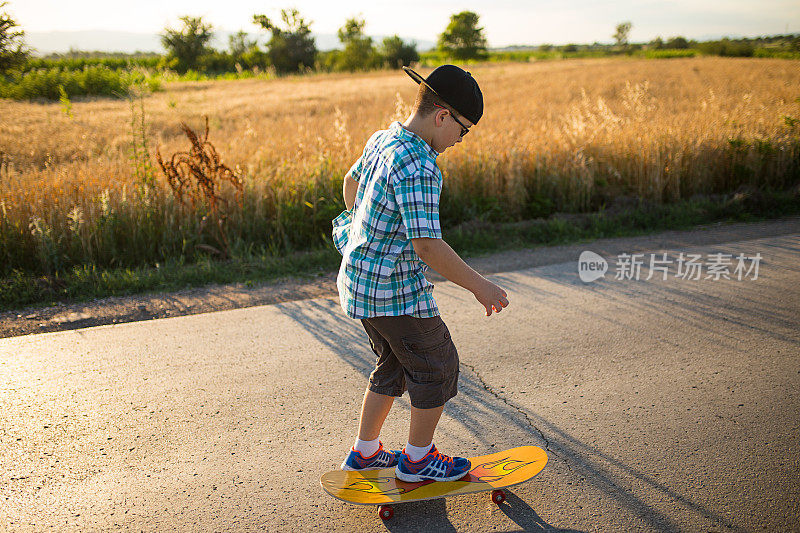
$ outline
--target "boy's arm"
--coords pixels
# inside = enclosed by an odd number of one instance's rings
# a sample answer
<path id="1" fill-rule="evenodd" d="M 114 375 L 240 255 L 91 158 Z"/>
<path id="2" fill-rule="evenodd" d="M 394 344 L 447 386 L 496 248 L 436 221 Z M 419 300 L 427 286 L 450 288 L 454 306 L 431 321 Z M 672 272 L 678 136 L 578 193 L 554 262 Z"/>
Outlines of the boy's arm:
<path id="1" fill-rule="evenodd" d="M 450 246 L 443 239 L 427 238 L 411 238 L 412 244 L 417 255 L 430 267 L 447 279 L 459 285 L 473 293 L 477 300 L 486 308 L 486 316 L 490 316 L 493 310 L 499 312 L 505 307 L 509 305 L 506 292 L 499 287 L 482 276 L 466 264 Z"/>
<path id="2" fill-rule="evenodd" d="M 344 179 L 343 188 L 343 195 L 345 206 L 348 211 L 352 209 L 354 205 L 358 188 L 358 182 L 353 179 L 348 172 Z"/>

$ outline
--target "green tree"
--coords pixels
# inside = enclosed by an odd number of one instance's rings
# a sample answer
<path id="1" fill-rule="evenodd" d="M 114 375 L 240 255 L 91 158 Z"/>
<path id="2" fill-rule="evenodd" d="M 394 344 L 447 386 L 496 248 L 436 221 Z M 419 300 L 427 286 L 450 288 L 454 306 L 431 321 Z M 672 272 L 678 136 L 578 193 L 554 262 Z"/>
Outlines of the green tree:
<path id="1" fill-rule="evenodd" d="M 15 29 L 18 25 L 5 11 L 0 14 L 0 73 L 4 73 L 24 63 L 28 59 L 29 52 L 25 47 L 23 39 L 24 35 L 24 31 Z M 0 3 L 0 9 L 6 7 L 7 1 Z"/>
<path id="2" fill-rule="evenodd" d="M 613 36 L 618 46 L 623 48 L 627 48 L 630 31 L 632 27 L 632 23 L 628 21 L 629 22 L 624 22 L 617 25 L 615 34 Z"/>
<path id="3" fill-rule="evenodd" d="M 206 46 L 213 36 L 211 24 L 204 24 L 201 17 L 184 16 L 180 18 L 183 27 L 179 30 L 165 28 L 165 33 L 161 35 L 161 41 L 168 53 L 168 58 L 177 60 L 175 67 L 178 71 L 183 72 L 197 67 L 200 57 L 211 50 Z"/>
<path id="4" fill-rule="evenodd" d="M 665 47 L 669 49 L 685 49 L 689 48 L 689 42 L 684 37 L 679 36 L 668 39 L 665 45 Z"/>
<path id="5" fill-rule="evenodd" d="M 300 15 L 298 9 L 281 9 L 282 29 L 264 15 L 253 15 L 253 22 L 272 34 L 271 39 L 267 44 L 270 61 L 277 71 L 282 73 L 297 72 L 314 66 L 317 50 L 314 39 L 311 35 L 310 22 L 306 22 Z"/>
<path id="6" fill-rule="evenodd" d="M 665 47 L 662 38 L 659 36 L 653 40 L 648 43 L 648 46 L 652 49 L 662 49 Z"/>
<path id="7" fill-rule="evenodd" d="M 443 33 L 439 35 L 438 44 L 439 50 L 456 59 L 475 59 L 485 56 L 487 43 L 482 28 L 478 28 L 479 17 L 476 13 L 469 11 L 464 11 L 451 16 L 449 24 Z"/>
<path id="8" fill-rule="evenodd" d="M 344 45 L 344 49 L 337 57 L 337 69 L 342 70 L 350 71 L 367 70 L 379 66 L 380 58 L 373 45 L 372 38 L 364 35 L 365 20 L 354 17 L 346 21 L 344 26 L 339 29 L 337 33 L 339 40 Z"/>
<path id="9" fill-rule="evenodd" d="M 232 56 L 236 59 L 240 59 L 243 55 L 257 47 L 257 40 L 251 40 L 247 38 L 247 32 L 241 30 L 236 33 L 229 36 L 229 49 Z"/>
<path id="10" fill-rule="evenodd" d="M 382 43 L 381 50 L 381 54 L 385 65 L 391 68 L 400 68 L 403 66 L 408 66 L 413 62 L 419 61 L 419 54 L 416 49 L 416 44 L 412 43 L 406 44 L 399 36 L 395 35 L 394 36 L 385 38 Z"/>

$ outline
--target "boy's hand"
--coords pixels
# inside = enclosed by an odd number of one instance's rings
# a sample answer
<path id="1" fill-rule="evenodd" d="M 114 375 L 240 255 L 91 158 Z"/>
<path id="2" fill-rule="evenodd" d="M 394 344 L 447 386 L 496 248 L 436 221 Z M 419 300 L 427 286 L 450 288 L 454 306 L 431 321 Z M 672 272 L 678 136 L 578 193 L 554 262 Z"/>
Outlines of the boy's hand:
<path id="1" fill-rule="evenodd" d="M 430 267 L 447 279 L 472 292 L 476 298 L 485 308 L 486 316 L 491 316 L 492 311 L 499 312 L 509 304 L 506 292 L 499 287 L 482 276 L 465 263 L 446 242 L 438 238 L 411 238 L 412 246 L 419 257 Z"/>
<path id="2" fill-rule="evenodd" d="M 486 279 L 485 282 L 473 293 L 476 298 L 485 308 L 486 312 L 485 316 L 491 316 L 493 310 L 498 313 L 505 307 L 509 305 L 506 292 L 498 286 Z"/>

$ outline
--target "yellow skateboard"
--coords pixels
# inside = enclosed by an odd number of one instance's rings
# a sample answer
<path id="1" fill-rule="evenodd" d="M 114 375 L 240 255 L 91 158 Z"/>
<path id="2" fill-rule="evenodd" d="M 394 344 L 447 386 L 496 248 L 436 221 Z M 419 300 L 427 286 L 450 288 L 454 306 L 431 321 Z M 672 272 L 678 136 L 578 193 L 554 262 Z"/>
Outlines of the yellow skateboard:
<path id="1" fill-rule="evenodd" d="M 394 512 L 391 504 L 395 503 L 419 501 L 461 494 L 492 491 L 491 500 L 498 504 L 502 503 L 505 499 L 503 488 L 519 484 L 530 479 L 542 471 L 547 462 L 547 456 L 544 450 L 535 446 L 522 446 L 499 452 L 470 459 L 472 468 L 464 477 L 455 481 L 442 482 L 426 481 L 411 483 L 404 482 L 396 478 L 394 467 L 377 470 L 363 471 L 349 471 L 335 470 L 321 475 L 320 482 L 323 489 L 335 498 L 354 504 L 367 505 L 379 505 L 379 516 L 384 520 L 390 519 Z"/>

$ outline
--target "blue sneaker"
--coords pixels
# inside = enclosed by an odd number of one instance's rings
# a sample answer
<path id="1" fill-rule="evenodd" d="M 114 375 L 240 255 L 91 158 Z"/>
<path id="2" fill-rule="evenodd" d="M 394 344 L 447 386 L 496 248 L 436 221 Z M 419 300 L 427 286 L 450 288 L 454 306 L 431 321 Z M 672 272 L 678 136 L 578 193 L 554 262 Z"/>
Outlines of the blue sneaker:
<path id="1" fill-rule="evenodd" d="M 379 447 L 377 452 L 369 457 L 365 457 L 358 451 L 352 448 L 346 459 L 341 465 L 341 469 L 346 471 L 365 470 L 375 470 L 385 468 L 393 467 L 397 465 L 401 451 L 385 451 L 382 444 L 379 440 Z"/>
<path id="2" fill-rule="evenodd" d="M 431 450 L 419 461 L 415 462 L 410 460 L 404 450 L 400 457 L 395 472 L 397 478 L 406 482 L 417 482 L 426 480 L 441 481 L 453 481 L 465 476 L 472 468 L 469 459 L 458 457 L 450 457 L 441 453 L 432 445 Z"/>

